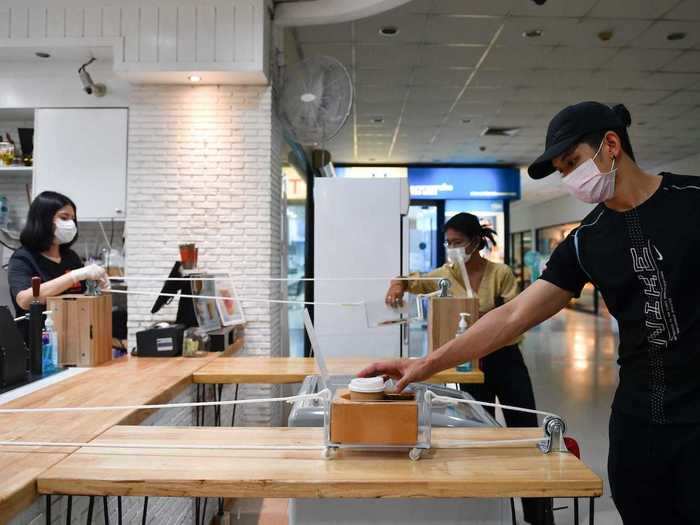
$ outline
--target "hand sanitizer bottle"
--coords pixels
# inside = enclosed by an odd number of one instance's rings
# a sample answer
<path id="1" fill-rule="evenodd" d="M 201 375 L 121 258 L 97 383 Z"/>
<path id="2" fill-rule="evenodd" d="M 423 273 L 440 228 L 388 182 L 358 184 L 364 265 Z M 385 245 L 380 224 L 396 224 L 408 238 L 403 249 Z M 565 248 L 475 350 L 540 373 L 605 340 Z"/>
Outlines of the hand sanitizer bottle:
<path id="1" fill-rule="evenodd" d="M 46 313 L 45 329 L 42 334 L 42 354 L 43 374 L 49 374 L 55 372 L 58 368 L 58 340 L 52 316 L 52 312 L 48 311 Z"/>
<path id="2" fill-rule="evenodd" d="M 458 337 L 466 332 L 468 325 L 467 318 L 471 315 L 468 313 L 460 313 L 460 320 L 458 325 L 458 329 L 455 337 Z M 457 371 L 462 372 L 468 372 L 472 371 L 472 365 L 471 361 L 460 364 L 456 367 Z"/>

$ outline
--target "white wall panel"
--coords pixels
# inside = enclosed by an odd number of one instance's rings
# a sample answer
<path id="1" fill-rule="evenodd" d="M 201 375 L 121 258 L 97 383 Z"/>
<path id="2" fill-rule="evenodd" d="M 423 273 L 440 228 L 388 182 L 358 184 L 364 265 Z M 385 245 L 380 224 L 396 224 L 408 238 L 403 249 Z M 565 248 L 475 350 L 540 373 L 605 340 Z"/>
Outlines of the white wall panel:
<path id="1" fill-rule="evenodd" d="M 65 10 L 65 36 L 69 38 L 81 38 L 84 36 L 85 14 L 85 8 L 71 7 Z"/>
<path id="2" fill-rule="evenodd" d="M 230 4 L 225 6 L 217 6 L 216 11 L 216 26 L 215 33 L 216 35 L 215 62 L 233 62 L 234 58 L 234 43 L 233 39 L 234 31 L 235 8 Z"/>
<path id="3" fill-rule="evenodd" d="M 10 29 L 10 37 L 14 39 L 23 39 L 28 37 L 28 28 L 29 24 L 28 15 L 28 10 L 25 8 L 11 8 Z"/>
<path id="4" fill-rule="evenodd" d="M 140 8 L 131 6 L 122 9 L 121 18 L 121 33 L 124 37 L 124 62 L 139 62 L 139 36 L 140 12 Z"/>
<path id="5" fill-rule="evenodd" d="M 98 7 L 90 7 L 85 9 L 84 16 L 84 37 L 102 37 L 102 9 Z"/>
<path id="6" fill-rule="evenodd" d="M 165 7 L 161 7 L 159 11 L 159 31 L 158 36 L 159 58 L 160 62 L 176 62 L 177 58 L 177 38 L 178 8 L 175 6 L 169 6 Z"/>
<path id="7" fill-rule="evenodd" d="M 250 62 L 254 61 L 255 44 L 254 38 L 251 38 L 250 32 L 255 31 L 256 25 L 255 9 L 253 5 L 242 2 L 235 7 L 234 29 L 233 33 L 234 37 L 234 60 L 237 62 Z"/>
<path id="8" fill-rule="evenodd" d="M 212 6 L 197 6 L 196 33 L 196 54 L 195 61 L 200 62 L 215 62 L 215 43 L 216 31 L 215 8 Z"/>
<path id="9" fill-rule="evenodd" d="M 44 7 L 31 7 L 29 10 L 29 34 L 30 38 L 43 38 L 46 36 L 47 22 L 47 9 Z"/>
<path id="10" fill-rule="evenodd" d="M 151 6 L 142 6 L 140 10 L 139 37 L 139 62 L 158 62 L 158 8 Z"/>
<path id="11" fill-rule="evenodd" d="M 65 23 L 66 9 L 62 7 L 54 7 L 47 7 L 47 27 L 46 36 L 49 38 L 65 38 Z"/>
<path id="12" fill-rule="evenodd" d="M 11 14 L 9 8 L 0 8 L 0 39 L 9 38 L 10 34 L 10 18 Z"/>
<path id="13" fill-rule="evenodd" d="M 196 15 L 195 6 L 180 6 L 178 10 L 177 45 L 177 62 L 187 62 L 191 63 L 195 61 L 195 51 Z"/>
<path id="14" fill-rule="evenodd" d="M 121 25 L 122 21 L 122 9 L 115 6 L 107 6 L 102 9 L 102 25 L 101 36 L 106 37 L 116 37 L 122 35 L 122 29 Z"/>

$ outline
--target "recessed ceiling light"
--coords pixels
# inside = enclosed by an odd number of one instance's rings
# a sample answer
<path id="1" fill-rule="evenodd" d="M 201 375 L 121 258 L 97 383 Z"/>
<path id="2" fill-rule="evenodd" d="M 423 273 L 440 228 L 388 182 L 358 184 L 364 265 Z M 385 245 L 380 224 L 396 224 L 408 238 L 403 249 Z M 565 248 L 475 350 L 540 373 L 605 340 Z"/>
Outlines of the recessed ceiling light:
<path id="1" fill-rule="evenodd" d="M 373 158 L 369 158 L 370 163 L 371 162 L 373 162 L 377 159 Z"/>
<path id="2" fill-rule="evenodd" d="M 599 32 L 597 36 L 598 36 L 599 40 L 606 42 L 610 41 L 613 38 L 614 34 L 612 30 L 606 30 Z"/>
<path id="3" fill-rule="evenodd" d="M 464 124 L 469 124 L 471 121 L 471 119 L 464 118 L 460 121 Z"/>
<path id="4" fill-rule="evenodd" d="M 192 82 L 197 82 L 201 81 L 201 76 L 197 75 L 191 75 L 187 77 Z"/>
<path id="5" fill-rule="evenodd" d="M 379 124 L 383 123 L 384 122 L 384 118 L 382 117 L 374 117 L 371 119 L 372 123 Z"/>
<path id="6" fill-rule="evenodd" d="M 677 41 L 685 39 L 687 35 L 685 32 L 672 32 L 667 35 L 667 40 L 672 41 Z"/>
<path id="7" fill-rule="evenodd" d="M 523 31 L 522 36 L 526 38 L 537 38 L 543 35 L 544 31 L 541 29 L 530 29 L 532 30 Z"/>
<path id="8" fill-rule="evenodd" d="M 379 30 L 379 34 L 386 37 L 393 37 L 399 34 L 399 29 L 395 26 L 382 26 Z"/>
<path id="9" fill-rule="evenodd" d="M 639 121 L 637 124 L 638 126 L 642 126 L 646 125 L 646 121 Z"/>
<path id="10" fill-rule="evenodd" d="M 40 58 L 50 58 L 51 56 L 49 53 L 45 52 L 35 52 L 35 56 L 39 57 Z"/>
<path id="11" fill-rule="evenodd" d="M 485 146 L 481 146 L 480 145 L 479 150 L 483 152 L 484 151 L 486 151 L 486 147 Z"/>

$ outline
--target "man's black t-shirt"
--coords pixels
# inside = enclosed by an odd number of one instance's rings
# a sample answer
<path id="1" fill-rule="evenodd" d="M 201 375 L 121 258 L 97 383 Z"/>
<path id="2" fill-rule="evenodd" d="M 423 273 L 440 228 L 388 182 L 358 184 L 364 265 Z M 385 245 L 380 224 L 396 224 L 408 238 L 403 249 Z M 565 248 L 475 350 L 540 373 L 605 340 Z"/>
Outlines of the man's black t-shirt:
<path id="1" fill-rule="evenodd" d="M 57 263 L 37 253 L 31 252 L 24 248 L 20 248 L 11 257 L 8 266 L 8 278 L 12 302 L 18 317 L 28 313 L 17 305 L 16 297 L 19 292 L 31 287 L 31 279 L 38 276 L 45 282 L 60 277 L 74 269 L 80 269 L 83 265 L 78 255 L 73 251 L 67 248 L 61 250 L 61 261 Z M 80 293 L 84 291 L 83 284 L 79 282 L 75 287 L 68 289 L 63 293 Z"/>
<path id="2" fill-rule="evenodd" d="M 601 203 L 582 222 L 554 251 L 541 278 L 579 296 L 585 282 L 592 282 L 600 291 L 610 312 L 619 323 L 620 337 L 619 356 L 620 380 L 613 404 L 614 410 L 657 423 L 700 422 L 700 266 L 700 178 L 663 173 L 660 188 L 646 201 L 628 212 L 614 212 Z"/>

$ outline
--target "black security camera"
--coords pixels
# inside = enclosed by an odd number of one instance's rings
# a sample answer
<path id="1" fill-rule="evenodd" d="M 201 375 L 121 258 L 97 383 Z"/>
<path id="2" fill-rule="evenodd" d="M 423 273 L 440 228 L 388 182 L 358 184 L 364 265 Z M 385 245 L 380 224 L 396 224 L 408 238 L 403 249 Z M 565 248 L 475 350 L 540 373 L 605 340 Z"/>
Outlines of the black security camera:
<path id="1" fill-rule="evenodd" d="M 86 94 L 90 95 L 94 94 L 99 97 L 104 96 L 106 91 L 106 87 L 102 84 L 98 84 L 94 83 L 90 74 L 86 69 L 86 67 L 96 60 L 94 57 L 80 67 L 78 71 L 81 82 L 84 90 Z"/>

